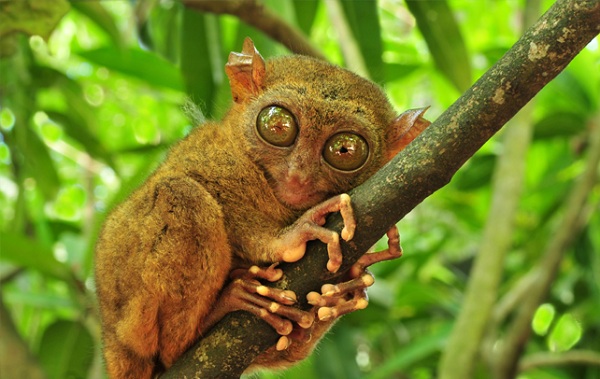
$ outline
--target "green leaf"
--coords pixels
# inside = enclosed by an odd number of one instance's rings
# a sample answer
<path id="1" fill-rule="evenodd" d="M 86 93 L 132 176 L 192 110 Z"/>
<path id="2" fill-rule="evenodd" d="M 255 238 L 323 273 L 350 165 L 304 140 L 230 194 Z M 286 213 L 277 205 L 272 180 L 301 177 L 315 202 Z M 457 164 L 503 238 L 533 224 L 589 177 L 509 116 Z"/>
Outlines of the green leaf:
<path id="1" fill-rule="evenodd" d="M 319 1 L 315 0 L 310 1 L 302 0 L 293 0 L 292 2 L 295 10 L 296 22 L 298 26 L 305 34 L 309 35 L 319 6 Z"/>
<path id="2" fill-rule="evenodd" d="M 3 107 L 0 111 L 0 128 L 6 131 L 10 131 L 14 127 L 15 121 L 15 116 L 11 109 L 7 107 Z"/>
<path id="3" fill-rule="evenodd" d="M 152 7 L 145 21 L 142 25 L 138 25 L 138 32 L 141 42 L 150 49 L 158 53 L 172 62 L 177 62 L 179 58 L 180 37 L 182 22 L 181 12 L 183 11 L 183 4 L 160 2 L 156 2 L 153 0 L 144 0 L 144 8 L 153 3 Z M 138 22 L 141 21 L 138 16 Z"/>
<path id="4" fill-rule="evenodd" d="M 88 372 L 91 366 L 93 360 L 94 342 L 92 336 L 82 323 L 68 320 L 59 320 L 47 327 L 42 337 L 39 350 L 39 355 L 40 361 L 50 379 L 84 378 L 88 376 Z"/>
<path id="5" fill-rule="evenodd" d="M 532 321 L 532 328 L 537 335 L 543 336 L 546 334 L 553 320 L 556 313 L 554 306 L 550 304 L 541 304 L 536 311 Z"/>
<path id="6" fill-rule="evenodd" d="M 69 0 L 72 7 L 87 17 L 98 26 L 105 31 L 115 45 L 120 47 L 122 44 L 122 37 L 113 17 L 100 2 L 91 1 Z"/>
<path id="7" fill-rule="evenodd" d="M 345 379 L 360 378 L 360 371 L 355 359 L 348 359 L 348 357 L 354 358 L 356 354 L 355 344 L 353 340 L 353 332 L 351 328 L 345 327 L 345 323 L 336 325 L 334 331 L 323 341 L 319 344 L 319 353 L 314 358 L 314 364 L 316 372 L 318 372 L 320 377 L 335 379 Z"/>
<path id="8" fill-rule="evenodd" d="M 583 229 L 580 234 L 576 239 L 574 245 L 574 260 L 583 271 L 588 271 L 590 275 L 590 279 L 594 277 L 594 258 L 598 256 L 597 252 L 598 250 L 594 247 L 592 234 L 598 233 L 599 229 L 594 229 L 593 226 L 587 225 Z"/>
<path id="9" fill-rule="evenodd" d="M 582 327 L 572 314 L 568 313 L 562 315 L 554 327 L 548 338 L 547 342 L 550 350 L 557 352 L 567 351 L 577 343 L 581 339 L 582 333 Z"/>
<path id="10" fill-rule="evenodd" d="M 114 46 L 108 46 L 93 50 L 83 51 L 77 53 L 83 58 L 88 60 L 93 63 L 141 80 L 151 85 L 155 86 L 168 88 L 180 91 L 184 88 L 181 75 L 175 66 L 166 60 L 153 53 L 138 49 L 133 48 L 127 49 L 120 49 Z"/>
<path id="11" fill-rule="evenodd" d="M 437 285 L 433 285 L 430 283 L 415 282 L 402 283 L 396 296 L 394 302 L 397 306 L 405 308 L 407 312 L 417 311 L 420 309 L 435 306 L 442 306 L 440 299 L 444 299 L 447 298 L 447 287 Z"/>
<path id="12" fill-rule="evenodd" d="M 73 185 L 61 189 L 58 194 L 57 198 L 52 207 L 54 213 L 57 218 L 67 221 L 75 221 L 80 219 L 82 210 L 85 204 L 87 195 L 84 189 L 79 185 Z"/>
<path id="13" fill-rule="evenodd" d="M 446 0 L 431 1 L 407 0 L 406 3 L 409 9 L 416 19 L 417 25 L 423 36 L 429 48 L 431 54 L 437 67 L 458 90 L 462 92 L 469 88 L 472 82 L 471 66 L 466 46 L 458 25 Z"/>
<path id="14" fill-rule="evenodd" d="M 467 165 L 460 170 L 454 177 L 452 181 L 458 190 L 463 191 L 472 191 L 486 185 L 490 182 L 493 172 L 497 156 L 493 154 L 477 154 L 468 161 Z"/>
<path id="15" fill-rule="evenodd" d="M 548 114 L 537 122 L 534 126 L 534 138 L 537 139 L 560 138 L 569 137 L 580 133 L 585 130 L 585 125 L 586 121 L 582 114 L 558 110 Z"/>
<path id="16" fill-rule="evenodd" d="M 68 280 L 71 276 L 68 267 L 59 262 L 54 258 L 52 250 L 36 241 L 28 239 L 19 234 L 0 232 L 0 243 L 2 251 L 0 255 L 0 261 L 8 262 L 24 268 L 37 270 L 43 274 L 56 278 L 64 280 Z"/>
<path id="17" fill-rule="evenodd" d="M 399 64 L 389 63 L 385 65 L 385 83 L 389 82 L 407 77 L 418 69 L 422 67 L 421 65 L 417 64 Z"/>
<path id="18" fill-rule="evenodd" d="M 358 44 L 371 77 L 375 82 L 382 83 L 385 79 L 385 67 L 382 59 L 383 49 L 381 39 L 381 30 L 377 8 L 377 2 L 374 0 L 366 0 L 362 1 L 341 1 L 349 25 Z"/>
<path id="19" fill-rule="evenodd" d="M 573 82 L 566 84 L 574 86 L 575 91 L 579 92 L 575 100 L 579 106 L 584 108 L 584 112 L 588 114 L 592 114 L 600 109 L 600 78 L 600 71 L 598 68 L 598 54 L 592 53 L 592 49 L 584 49 L 570 62 L 568 67 L 563 73 L 573 77 Z M 561 73 L 559 77 L 563 74 Z"/>
<path id="20" fill-rule="evenodd" d="M 73 112 L 65 113 L 46 109 L 45 112 L 49 118 L 61 125 L 68 136 L 80 143 L 88 154 L 95 158 L 104 161 L 114 169 L 115 165 L 111 156 L 102 144 L 90 130 L 89 128 L 90 124 L 84 122 L 78 121 Z"/>
<path id="21" fill-rule="evenodd" d="M 289 368 L 285 369 L 285 371 L 269 371 L 265 370 L 257 373 L 253 373 L 251 377 L 255 379 L 295 379 L 318 378 L 323 377 L 314 369 L 314 361 L 318 355 L 318 353 L 313 353 L 300 363 Z M 247 378 L 245 374 L 242 378 Z"/>
<path id="22" fill-rule="evenodd" d="M 41 104 L 42 109 L 48 116 L 51 119 L 62 126 L 67 135 L 81 144 L 90 155 L 114 167 L 114 163 L 112 157 L 101 143 L 94 133 L 98 129 L 97 118 L 97 111 L 86 102 L 84 93 L 81 87 L 80 83 L 70 78 L 63 73 L 54 69 L 35 65 L 32 69 L 37 80 L 38 86 L 45 88 L 55 87 L 63 94 L 66 101 L 66 109 L 52 109 L 53 105 L 49 105 Z"/>
<path id="23" fill-rule="evenodd" d="M 598 107 L 597 101 L 598 97 L 594 95 L 589 89 L 589 85 L 586 81 L 592 82 L 592 85 L 598 86 L 599 81 L 594 79 L 594 75 L 590 72 L 589 76 L 583 78 L 572 70 L 566 70 L 562 72 L 539 93 L 539 97 L 543 102 L 543 106 L 554 112 L 566 112 L 579 114 L 582 118 L 593 114 Z M 590 71 L 597 71 L 597 68 L 590 68 Z"/>
<path id="24" fill-rule="evenodd" d="M 4 141 L 0 141 L 0 163 L 8 165 L 12 162 L 10 150 L 8 146 Z"/>
<path id="25" fill-rule="evenodd" d="M 211 41 L 207 36 L 207 16 L 187 8 L 183 10 L 183 20 L 182 25 L 180 58 L 181 66 L 181 73 L 183 77 L 186 91 L 194 103 L 201 105 L 206 115 L 210 117 L 213 104 L 213 99 L 215 95 L 215 75 L 222 74 L 214 72 L 210 55 L 218 52 L 210 49 L 209 44 L 216 44 L 218 41 Z M 188 36 L 199 36 L 193 39 Z"/>
<path id="26" fill-rule="evenodd" d="M 22 141 L 19 137 L 17 141 L 20 152 L 26 157 L 25 164 L 29 175 L 35 179 L 41 191 L 46 199 L 52 199 L 56 194 L 60 185 L 60 181 L 53 161 L 50 155 L 47 147 L 42 141 L 38 135 L 27 126 L 24 132 L 26 138 Z"/>
<path id="27" fill-rule="evenodd" d="M 369 379 L 390 378 L 394 373 L 401 372 L 405 370 L 418 361 L 434 354 L 441 350 L 449 335 L 453 324 L 449 322 L 436 327 L 432 332 L 421 336 L 403 348 L 396 350 L 393 356 L 386 360 L 385 363 L 374 369 L 367 377 Z"/>
<path id="28" fill-rule="evenodd" d="M 55 143 L 62 138 L 63 134 L 62 128 L 58 125 L 54 123 L 50 122 L 44 122 L 40 127 L 40 133 L 44 142 L 49 143 Z"/>
<path id="29" fill-rule="evenodd" d="M 36 79 L 35 81 L 36 89 L 39 89 L 51 87 L 55 85 L 60 85 L 59 82 L 65 78 L 67 78 L 63 73 L 53 68 L 33 64 L 30 69 L 31 73 Z"/>
<path id="30" fill-rule="evenodd" d="M 77 304 L 72 299 L 63 295 L 56 294 L 51 288 L 41 293 L 33 293 L 29 292 L 25 289 L 19 291 L 8 291 L 3 295 L 4 299 L 7 304 L 17 304 L 20 306 L 27 306 L 34 307 L 38 309 L 45 309 L 55 311 L 60 308 L 72 310 L 77 310 Z"/>

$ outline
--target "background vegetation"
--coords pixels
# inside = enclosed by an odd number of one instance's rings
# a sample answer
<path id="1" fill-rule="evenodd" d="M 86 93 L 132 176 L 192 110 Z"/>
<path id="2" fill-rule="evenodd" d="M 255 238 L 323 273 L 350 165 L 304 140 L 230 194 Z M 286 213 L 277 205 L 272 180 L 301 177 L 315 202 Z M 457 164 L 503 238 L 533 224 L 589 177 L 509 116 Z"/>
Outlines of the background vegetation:
<path id="1" fill-rule="evenodd" d="M 108 210 L 135 188 L 161 159 L 171 144 L 187 134 L 194 123 L 184 115 L 190 99 L 202 108 L 192 119 L 218 118 L 228 109 L 229 91 L 223 69 L 229 51 L 239 51 L 244 36 L 251 36 L 264 57 L 290 53 L 284 46 L 233 16 L 199 12 L 178 2 L 165 0 L 88 2 L 59 0 L 0 2 L 0 228 L 0 274 L 2 303 L 0 318 L 0 373 L 2 377 L 103 378 L 99 330 L 94 298 L 93 247 L 97 232 Z M 590 135 L 600 128 L 600 50 L 597 37 L 507 128 L 482 148 L 445 188 L 434 194 L 400 223 L 405 254 L 402 259 L 373 267 L 377 282 L 370 292 L 370 308 L 344 317 L 307 362 L 282 374 L 260 373 L 261 378 L 415 378 L 452 377 L 451 357 L 465 341 L 477 347 L 481 357 L 473 360 L 475 378 L 501 377 L 501 364 L 515 337 L 523 343 L 519 375 L 523 378 L 600 378 L 600 187 L 597 180 L 584 189 L 582 209 L 574 208 L 571 198 L 586 167 L 599 168 L 591 162 Z M 428 117 L 434 119 L 515 42 L 526 24 L 550 6 L 551 2 L 485 1 L 346 1 L 268 0 L 263 4 L 281 19 L 300 30 L 327 59 L 366 75 L 383 85 L 398 110 L 431 105 Z M 482 336 L 469 334 L 469 316 L 475 324 L 482 314 L 486 327 Z M 498 277 L 499 285 L 475 285 L 477 277 Z M 473 264 L 476 257 L 496 257 L 489 265 Z M 533 316 L 522 308 L 534 298 Z M 489 301 L 492 310 L 478 312 Z M 474 297 L 472 286 L 483 289 Z M 527 331 L 517 327 L 525 320 Z"/>

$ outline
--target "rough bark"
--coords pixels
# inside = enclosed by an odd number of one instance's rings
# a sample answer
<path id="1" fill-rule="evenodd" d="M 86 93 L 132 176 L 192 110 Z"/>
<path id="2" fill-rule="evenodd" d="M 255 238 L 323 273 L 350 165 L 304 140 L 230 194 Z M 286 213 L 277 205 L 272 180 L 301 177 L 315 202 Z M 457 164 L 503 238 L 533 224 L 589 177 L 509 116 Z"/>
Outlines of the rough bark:
<path id="1" fill-rule="evenodd" d="M 334 281 L 393 225 L 429 195 L 449 182 L 454 173 L 497 131 L 544 86 L 556 76 L 600 31 L 600 0 L 559 0 L 514 46 L 455 103 L 418 138 L 368 181 L 350 192 L 358 222 L 356 235 L 350 243 L 343 243 L 344 262 L 337 276 L 326 271 L 327 254 L 322 243 L 310 243 L 305 257 L 299 262 L 284 266 L 285 275 L 279 285 L 295 291 L 301 300 L 309 291 L 317 289 L 324 283 Z M 274 344 L 279 336 L 268 325 L 246 313 L 238 312 L 228 315 L 182 357 L 162 378 L 200 377 L 205 378 L 237 378 L 258 354 Z M 341 231 L 342 221 L 339 215 L 332 215 L 325 226 Z"/>

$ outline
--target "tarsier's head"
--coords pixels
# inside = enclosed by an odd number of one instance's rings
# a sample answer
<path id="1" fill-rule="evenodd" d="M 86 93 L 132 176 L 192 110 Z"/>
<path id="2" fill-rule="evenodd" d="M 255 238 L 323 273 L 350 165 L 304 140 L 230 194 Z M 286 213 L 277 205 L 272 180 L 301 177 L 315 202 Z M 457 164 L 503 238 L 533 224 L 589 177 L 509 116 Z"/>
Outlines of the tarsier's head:
<path id="1" fill-rule="evenodd" d="M 236 106 L 240 111 L 241 123 L 248 142 L 250 158 L 262 168 L 278 200 L 289 208 L 304 210 L 333 195 L 347 191 L 363 182 L 414 139 L 430 123 L 421 117 L 425 109 L 411 110 L 397 116 L 382 90 L 377 85 L 346 70 L 313 58 L 297 56 L 276 58 L 265 62 L 250 39 L 246 38 L 242 53 L 231 53 L 226 68 Z"/>

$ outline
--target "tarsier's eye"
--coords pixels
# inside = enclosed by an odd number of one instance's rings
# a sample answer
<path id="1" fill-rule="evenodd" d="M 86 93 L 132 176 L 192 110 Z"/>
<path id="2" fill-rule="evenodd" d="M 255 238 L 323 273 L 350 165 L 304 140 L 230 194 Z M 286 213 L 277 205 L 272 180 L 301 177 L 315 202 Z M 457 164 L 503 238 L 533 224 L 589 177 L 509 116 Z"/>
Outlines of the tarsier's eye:
<path id="1" fill-rule="evenodd" d="M 259 135 L 267 142 L 278 147 L 287 147 L 293 144 L 298 133 L 298 127 L 295 118 L 289 111 L 282 107 L 273 105 L 265 108 L 259 113 L 257 120 L 257 130 Z"/>
<path id="2" fill-rule="evenodd" d="M 344 171 L 352 171 L 361 167 L 367 160 L 369 152 L 369 148 L 367 143 L 363 137 L 349 132 L 342 132 L 334 135 L 326 142 L 323 154 L 325 161 L 334 168 Z"/>

